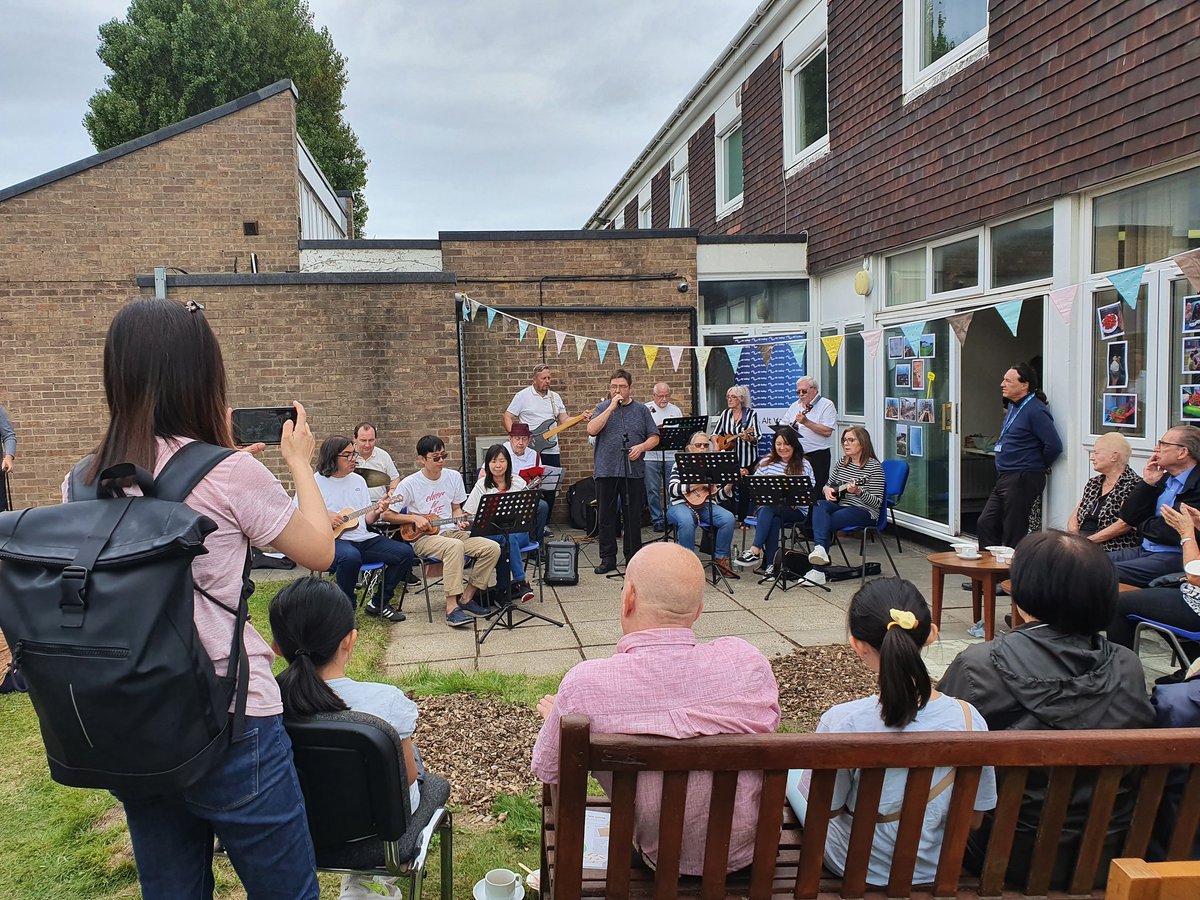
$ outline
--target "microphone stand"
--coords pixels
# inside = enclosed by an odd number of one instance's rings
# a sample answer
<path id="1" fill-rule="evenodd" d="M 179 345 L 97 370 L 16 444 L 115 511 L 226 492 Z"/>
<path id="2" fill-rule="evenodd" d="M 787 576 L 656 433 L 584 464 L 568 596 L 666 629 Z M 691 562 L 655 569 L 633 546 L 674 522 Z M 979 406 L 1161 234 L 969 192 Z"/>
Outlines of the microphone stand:
<path id="1" fill-rule="evenodd" d="M 623 523 L 622 540 L 622 553 L 627 545 L 629 533 L 628 529 L 634 526 L 631 520 L 630 510 L 629 481 L 631 477 L 631 462 L 629 458 L 630 446 L 628 432 L 623 432 L 622 439 L 622 454 L 624 474 L 622 481 L 622 504 L 621 519 Z M 614 572 L 608 574 L 606 578 L 610 579 L 619 578 L 624 579 L 624 573 L 621 568 L 617 567 Z M 614 400 L 618 407 L 625 405 Z M 635 524 L 640 531 L 640 521 Z M 626 567 L 629 560 L 626 557 Z"/>

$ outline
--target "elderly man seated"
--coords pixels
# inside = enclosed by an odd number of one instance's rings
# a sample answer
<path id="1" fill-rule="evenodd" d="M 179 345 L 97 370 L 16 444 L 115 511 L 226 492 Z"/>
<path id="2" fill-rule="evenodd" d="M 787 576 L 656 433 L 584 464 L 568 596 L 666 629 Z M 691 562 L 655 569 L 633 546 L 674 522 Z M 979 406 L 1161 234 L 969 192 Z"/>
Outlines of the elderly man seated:
<path id="1" fill-rule="evenodd" d="M 678 470 L 673 470 L 667 491 L 671 503 L 666 518 L 676 528 L 676 538 L 679 545 L 691 550 L 695 545 L 695 535 L 698 525 L 712 527 L 716 531 L 713 547 L 714 562 L 719 571 L 728 578 L 736 579 L 740 577 L 730 566 L 731 547 L 735 521 L 733 513 L 719 505 L 719 501 L 733 499 L 733 485 L 692 484 L 683 482 Z M 703 432 L 696 432 L 691 437 L 685 453 L 707 453 L 713 449 L 709 436 Z"/>
<path id="2" fill-rule="evenodd" d="M 692 627 L 701 613 L 705 576 L 696 554 L 675 544 L 655 543 L 641 548 L 628 565 L 621 602 L 622 637 L 612 657 L 581 662 L 565 675 L 557 695 L 544 697 L 537 707 L 545 719 L 533 751 L 532 772 L 545 783 L 557 784 L 561 717 L 576 714 L 589 715 L 593 733 L 633 733 L 685 738 L 701 735 L 775 732 L 780 722 L 777 684 L 768 661 L 760 651 L 739 637 L 724 637 L 705 644 L 698 643 Z M 748 866 L 753 855 L 762 776 L 744 771 L 738 778 L 727 864 L 728 872 Z M 712 780 L 693 776 L 687 795 L 680 873 L 701 875 Z M 660 774 L 645 773 L 639 777 L 636 794 L 634 841 L 643 858 L 653 867 L 657 863 L 662 782 Z M 606 791 L 611 789 L 610 779 L 597 773 Z"/>

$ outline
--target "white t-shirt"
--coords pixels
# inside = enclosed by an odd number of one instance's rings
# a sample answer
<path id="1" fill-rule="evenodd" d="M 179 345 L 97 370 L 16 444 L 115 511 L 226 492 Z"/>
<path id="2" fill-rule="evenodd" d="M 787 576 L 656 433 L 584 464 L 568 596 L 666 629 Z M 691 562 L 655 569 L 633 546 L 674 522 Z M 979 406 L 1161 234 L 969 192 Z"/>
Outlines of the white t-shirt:
<path id="1" fill-rule="evenodd" d="M 369 458 L 359 456 L 357 462 L 357 469 L 367 469 L 382 472 L 388 475 L 389 479 L 394 480 L 400 476 L 393 460 L 387 452 L 376 446 Z M 368 488 L 372 501 L 379 501 L 386 492 L 386 486 Z"/>
<path id="2" fill-rule="evenodd" d="M 514 419 L 527 425 L 533 430 L 547 420 L 556 420 L 559 415 L 566 412 L 566 408 L 558 394 L 551 390 L 543 397 L 530 385 L 515 394 L 506 411 L 515 418 Z M 556 436 L 550 440 L 548 452 L 556 453 L 558 443 Z"/>
<path id="3" fill-rule="evenodd" d="M 898 733 L 966 730 L 963 708 L 957 699 L 943 695 L 928 703 L 913 722 L 902 728 L 888 728 L 880 717 L 878 697 L 872 696 L 834 706 L 822 716 L 816 733 Z M 950 787 L 928 802 L 912 882 L 916 884 L 931 883 L 934 879 L 953 792 Z M 885 886 L 889 881 L 892 857 L 899 829 L 899 821 L 877 823 L 868 870 L 867 883 Z M 844 872 L 853 821 L 851 814 L 843 813 L 830 820 L 825 846 L 825 861 L 838 875 Z M 878 808 L 881 816 L 900 812 L 903 802 L 908 770 L 888 769 L 885 775 Z M 831 809 L 856 808 L 859 770 L 839 770 L 836 777 Z M 787 798 L 802 819 L 812 775 L 810 770 L 791 770 L 788 776 Z M 974 803 L 974 810 L 993 810 L 997 801 L 995 774 L 993 767 L 983 767 Z M 987 731 L 987 723 L 977 711 L 967 703 L 972 719 L 971 731 Z M 934 770 L 930 785 L 936 785 L 950 770 L 942 766 Z"/>
<path id="4" fill-rule="evenodd" d="M 803 424 L 797 426 L 795 421 L 804 405 L 798 400 L 790 406 L 785 414 L 783 424 L 790 425 L 796 429 L 803 449 L 806 453 L 825 449 L 831 450 L 838 445 L 837 426 L 837 411 L 833 402 L 819 394 L 811 409 L 806 415 L 806 420 L 826 426 L 832 429 L 829 435 L 822 437 Z"/>
<path id="5" fill-rule="evenodd" d="M 351 473 L 341 477 L 329 477 L 318 474 L 314 476 L 328 511 L 334 513 L 347 509 L 354 511 L 369 506 L 372 502 L 365 480 L 359 475 Z M 364 514 L 360 514 L 356 526 L 343 532 L 338 539 L 354 542 L 364 541 L 374 536 L 367 528 Z M 298 498 L 294 498 L 293 503 L 298 505 Z"/>
<path id="6" fill-rule="evenodd" d="M 377 716 L 391 724 L 401 739 L 411 738 L 415 731 L 419 715 L 419 711 L 415 703 L 398 688 L 391 685 L 371 682 L 359 682 L 346 677 L 327 680 L 327 684 L 345 703 L 352 710 Z M 420 803 L 419 783 L 415 781 L 409 786 L 410 796 L 410 810 L 415 811 Z"/>
<path id="7" fill-rule="evenodd" d="M 661 408 L 653 401 L 646 404 L 656 425 L 661 427 L 663 421 L 669 418 L 681 418 L 683 414 L 679 407 L 669 401 L 666 406 Z M 645 454 L 645 459 L 649 462 L 660 462 L 664 460 L 670 462 L 674 460 L 676 451 L 651 451 Z"/>
<path id="8" fill-rule="evenodd" d="M 453 513 L 452 504 L 463 504 L 467 496 L 462 476 L 457 470 L 443 469 L 439 479 L 432 482 L 421 469 L 403 479 L 397 489 L 396 500 L 390 508 L 398 513 L 406 507 L 409 514 L 432 515 L 436 518 L 450 518 Z M 442 525 L 439 531 L 453 531 L 457 526 L 452 524 Z"/>
<path id="9" fill-rule="evenodd" d="M 503 445 L 508 452 L 511 460 L 513 472 L 518 473 L 526 469 L 541 465 L 539 453 L 530 446 L 527 445 L 525 453 L 519 456 L 515 452 L 510 441 L 506 441 Z"/>

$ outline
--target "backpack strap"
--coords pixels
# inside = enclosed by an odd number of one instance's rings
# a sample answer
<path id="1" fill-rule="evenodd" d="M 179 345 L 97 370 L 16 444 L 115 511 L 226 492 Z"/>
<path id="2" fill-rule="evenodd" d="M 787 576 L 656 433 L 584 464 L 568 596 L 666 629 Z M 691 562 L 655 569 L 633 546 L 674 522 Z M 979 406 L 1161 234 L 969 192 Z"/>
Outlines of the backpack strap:
<path id="1" fill-rule="evenodd" d="M 206 475 L 220 462 L 237 451 L 230 448 L 219 447 L 199 441 L 191 441 L 179 449 L 166 464 L 155 480 L 155 494 L 159 499 L 183 502 Z"/>

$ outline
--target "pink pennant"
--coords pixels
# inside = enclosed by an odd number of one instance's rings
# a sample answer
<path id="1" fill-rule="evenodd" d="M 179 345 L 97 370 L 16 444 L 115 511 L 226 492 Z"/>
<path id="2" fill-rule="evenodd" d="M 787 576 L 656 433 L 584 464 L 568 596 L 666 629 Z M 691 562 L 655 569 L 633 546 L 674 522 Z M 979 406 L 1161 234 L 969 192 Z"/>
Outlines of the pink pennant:
<path id="1" fill-rule="evenodd" d="M 558 355 L 561 353 L 567 334 L 561 331 L 555 330 L 554 333 Z"/>
<path id="2" fill-rule="evenodd" d="M 883 335 L 884 329 L 880 328 L 861 332 L 861 336 L 864 344 L 872 360 L 876 357 L 881 340 Z"/>
<path id="3" fill-rule="evenodd" d="M 1200 292 L 1200 250 L 1195 250 L 1173 257 L 1174 261 L 1181 271 L 1189 280 L 1194 291 Z"/>
<path id="4" fill-rule="evenodd" d="M 1051 302 L 1066 324 L 1070 325 L 1074 306 L 1078 293 L 1079 284 L 1066 287 L 1051 291 L 1049 295 Z"/>
<path id="5" fill-rule="evenodd" d="M 668 348 L 674 371 L 677 371 L 685 348 L 677 346 L 672 346 Z"/>

